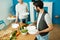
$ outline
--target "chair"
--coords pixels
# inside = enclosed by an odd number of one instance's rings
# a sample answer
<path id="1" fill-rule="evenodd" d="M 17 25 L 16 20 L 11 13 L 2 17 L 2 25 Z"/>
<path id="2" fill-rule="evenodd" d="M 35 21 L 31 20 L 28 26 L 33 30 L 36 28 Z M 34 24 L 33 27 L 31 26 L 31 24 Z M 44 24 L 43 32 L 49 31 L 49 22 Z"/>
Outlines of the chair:
<path id="1" fill-rule="evenodd" d="M 5 24 L 4 20 L 0 20 L 0 30 L 1 30 L 6 27 L 6 22 Z"/>
<path id="2" fill-rule="evenodd" d="M 29 21 L 27 22 L 26 23 L 26 24 L 30 24 L 33 23 Z"/>

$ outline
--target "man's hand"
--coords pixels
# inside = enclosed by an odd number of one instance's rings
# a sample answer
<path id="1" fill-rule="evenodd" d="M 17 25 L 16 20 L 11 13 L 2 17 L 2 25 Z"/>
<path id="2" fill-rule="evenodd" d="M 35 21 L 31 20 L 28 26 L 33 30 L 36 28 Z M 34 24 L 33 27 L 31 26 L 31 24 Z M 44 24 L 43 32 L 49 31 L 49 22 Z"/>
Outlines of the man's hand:
<path id="1" fill-rule="evenodd" d="M 27 26 L 36 26 L 34 24 L 30 24 Z"/>
<path id="2" fill-rule="evenodd" d="M 41 34 L 40 33 L 40 31 L 37 31 L 35 35 Z"/>
<path id="3" fill-rule="evenodd" d="M 15 23 L 18 23 L 16 20 Z"/>

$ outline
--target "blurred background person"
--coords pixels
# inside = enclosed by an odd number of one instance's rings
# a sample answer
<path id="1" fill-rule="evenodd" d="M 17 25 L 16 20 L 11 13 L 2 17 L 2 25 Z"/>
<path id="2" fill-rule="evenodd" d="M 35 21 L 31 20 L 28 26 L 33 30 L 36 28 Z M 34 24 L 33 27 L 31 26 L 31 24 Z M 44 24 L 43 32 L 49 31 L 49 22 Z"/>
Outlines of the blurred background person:
<path id="1" fill-rule="evenodd" d="M 18 20 L 18 19 L 22 22 L 24 22 L 25 23 L 28 16 L 28 4 L 24 2 L 22 1 L 24 0 L 18 0 L 19 3 L 17 4 L 15 8 L 16 10 L 16 20 L 15 21 L 17 24 Z"/>

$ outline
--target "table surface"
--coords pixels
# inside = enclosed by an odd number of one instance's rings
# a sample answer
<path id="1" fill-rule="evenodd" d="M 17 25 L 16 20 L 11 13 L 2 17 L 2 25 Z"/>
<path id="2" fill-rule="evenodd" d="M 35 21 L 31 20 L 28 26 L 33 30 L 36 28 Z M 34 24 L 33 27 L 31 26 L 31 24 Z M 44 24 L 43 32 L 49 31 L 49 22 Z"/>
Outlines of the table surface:
<path id="1" fill-rule="evenodd" d="M 9 26 L 8 24 L 8 28 L 4 30 L 1 30 L 0 33 L 0 40 L 8 39 L 6 40 L 8 40 L 11 34 L 11 32 L 14 32 L 15 30 L 19 30 L 20 26 L 27 25 L 23 23 L 19 23 L 19 27 L 16 29 L 12 28 L 11 26 L 12 22 Z M 16 40 L 34 40 L 35 39 L 35 35 L 28 34 L 26 35 L 22 35 L 21 33 L 18 35 Z"/>

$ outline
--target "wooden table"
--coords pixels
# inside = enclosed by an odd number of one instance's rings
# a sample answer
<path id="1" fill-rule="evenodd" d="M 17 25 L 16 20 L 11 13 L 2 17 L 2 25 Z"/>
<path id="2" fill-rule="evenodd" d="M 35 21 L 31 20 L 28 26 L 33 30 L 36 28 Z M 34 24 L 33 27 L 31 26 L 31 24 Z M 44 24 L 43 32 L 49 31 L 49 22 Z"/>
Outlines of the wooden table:
<path id="1" fill-rule="evenodd" d="M 18 24 L 20 25 L 17 29 L 13 29 L 11 26 L 11 23 L 6 30 L 1 30 L 0 33 L 0 40 L 8 39 L 6 40 L 8 40 L 11 33 L 12 32 L 16 31 L 14 30 L 19 30 L 20 26 L 26 25 L 27 24 L 21 23 Z M 33 35 L 29 34 L 25 35 L 20 34 L 18 35 L 16 40 L 34 40 L 35 39 L 35 35 Z M 7 35 L 3 35 L 6 34 L 7 31 Z"/>

